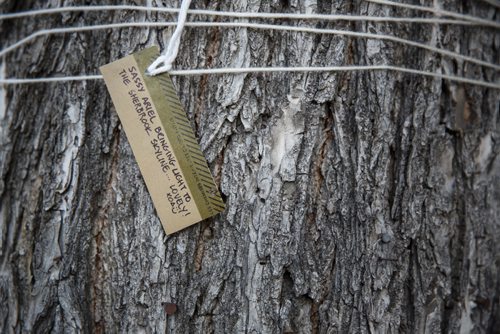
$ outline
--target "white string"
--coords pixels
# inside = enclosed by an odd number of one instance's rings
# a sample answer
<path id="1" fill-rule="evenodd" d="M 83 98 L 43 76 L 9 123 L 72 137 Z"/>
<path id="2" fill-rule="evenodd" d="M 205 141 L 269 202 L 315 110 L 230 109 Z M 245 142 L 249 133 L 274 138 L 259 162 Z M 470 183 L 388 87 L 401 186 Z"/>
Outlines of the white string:
<path id="1" fill-rule="evenodd" d="M 213 16 L 237 18 L 260 19 L 282 19 L 305 20 L 341 21 L 384 22 L 407 23 L 440 24 L 469 25 L 482 25 L 481 23 L 473 22 L 466 20 L 444 19 L 436 18 L 418 18 L 396 17 L 389 16 L 385 17 L 358 15 L 326 14 L 277 13 L 245 12 L 230 12 L 207 10 L 188 10 L 188 15 L 196 15 Z M 169 13 L 178 13 L 180 9 L 174 8 L 166 8 L 126 5 L 100 5 L 98 6 L 82 6 L 60 7 L 44 9 L 40 9 L 13 13 L 0 14 L 0 20 L 19 18 L 31 17 L 39 15 L 53 14 L 67 12 L 82 12 L 124 10 Z"/>
<path id="2" fill-rule="evenodd" d="M 445 56 L 491 68 L 496 70 L 500 70 L 500 65 L 498 65 L 454 52 L 424 44 L 389 35 L 359 32 L 355 32 L 346 30 L 326 29 L 280 25 L 240 22 L 188 22 L 184 25 L 192 27 L 235 27 L 256 29 L 288 31 L 303 32 L 318 34 L 333 34 L 353 37 L 373 39 L 389 41 L 428 50 Z M 101 25 L 87 26 L 67 28 L 57 28 L 40 30 L 26 37 L 6 48 L 0 51 L 0 57 L 38 37 L 53 34 L 78 32 L 116 28 L 139 27 L 164 27 L 176 25 L 174 22 L 128 22 L 126 23 L 117 23 Z"/>
<path id="3" fill-rule="evenodd" d="M 386 0 L 364 0 L 368 2 L 397 7 L 415 10 L 419 11 L 430 12 L 438 15 L 447 16 L 476 23 L 476 24 L 488 26 L 500 29 L 500 23 L 493 21 L 480 18 L 473 16 L 462 14 L 457 13 L 436 8 L 402 3 Z"/>
<path id="4" fill-rule="evenodd" d="M 38 37 L 56 34 L 61 34 L 77 32 L 82 32 L 99 30 L 120 28 L 135 27 L 163 27 L 174 26 L 177 24 L 174 22 L 128 22 L 126 23 L 117 23 L 98 25 L 88 26 L 72 27 L 58 28 L 42 29 L 35 32 L 23 38 L 15 43 L 4 49 L 0 51 L 0 57 L 1 57 L 25 44 Z"/>
<path id="5" fill-rule="evenodd" d="M 160 55 L 147 69 L 146 73 L 149 75 L 154 76 L 158 74 L 170 71 L 173 63 L 177 56 L 180 44 L 180 40 L 183 29 L 186 22 L 187 14 L 191 1 L 192 0 L 183 0 L 181 6 L 178 16 L 178 22 L 175 30 L 163 55 Z"/>
<path id="6" fill-rule="evenodd" d="M 450 75 L 395 66 L 385 65 L 368 65 L 364 66 L 340 66 L 314 67 L 261 67 L 239 68 L 221 68 L 201 69 L 179 70 L 170 70 L 169 75 L 187 76 L 202 75 L 225 74 L 260 73 L 281 72 L 334 72 L 357 71 L 392 71 L 445 79 L 452 81 L 476 85 L 496 89 L 500 89 L 500 84 Z M 20 84 L 39 83 L 62 82 L 72 81 L 95 80 L 102 79 L 102 75 L 83 75 L 81 76 L 55 77 L 47 78 L 30 78 L 24 79 L 14 78 L 0 79 L 0 84 Z"/>
<path id="7" fill-rule="evenodd" d="M 15 84 L 43 83 L 63 82 L 74 81 L 98 80 L 103 79 L 102 75 L 82 75 L 78 76 L 68 76 L 50 77 L 28 78 L 0 78 L 0 84 L 10 85 Z"/>

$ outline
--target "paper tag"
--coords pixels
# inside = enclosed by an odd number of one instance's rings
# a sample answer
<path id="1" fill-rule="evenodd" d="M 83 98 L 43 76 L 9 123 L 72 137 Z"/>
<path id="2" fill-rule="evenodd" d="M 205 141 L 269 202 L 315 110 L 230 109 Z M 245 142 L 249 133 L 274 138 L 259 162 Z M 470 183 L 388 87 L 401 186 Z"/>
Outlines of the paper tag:
<path id="1" fill-rule="evenodd" d="M 223 211 L 225 207 L 190 124 L 177 96 L 169 75 L 165 73 L 153 77 L 145 75 L 146 68 L 158 57 L 158 47 L 152 47 L 100 67 L 101 72 L 137 161 L 159 217 L 166 233 L 170 234 Z"/>

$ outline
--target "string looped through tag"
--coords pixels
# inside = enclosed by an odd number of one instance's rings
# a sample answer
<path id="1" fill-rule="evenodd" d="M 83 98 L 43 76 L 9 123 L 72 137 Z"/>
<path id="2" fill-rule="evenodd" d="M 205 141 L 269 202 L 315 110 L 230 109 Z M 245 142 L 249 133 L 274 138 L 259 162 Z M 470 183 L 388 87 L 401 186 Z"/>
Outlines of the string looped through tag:
<path id="1" fill-rule="evenodd" d="M 157 58 L 147 69 L 146 74 L 152 76 L 153 76 L 170 71 L 172 69 L 172 65 L 175 60 L 177 56 L 180 45 L 180 38 L 186 22 L 187 14 L 191 1 L 192 0 L 183 0 L 179 11 L 178 18 L 178 22 L 175 30 L 164 53 Z"/>

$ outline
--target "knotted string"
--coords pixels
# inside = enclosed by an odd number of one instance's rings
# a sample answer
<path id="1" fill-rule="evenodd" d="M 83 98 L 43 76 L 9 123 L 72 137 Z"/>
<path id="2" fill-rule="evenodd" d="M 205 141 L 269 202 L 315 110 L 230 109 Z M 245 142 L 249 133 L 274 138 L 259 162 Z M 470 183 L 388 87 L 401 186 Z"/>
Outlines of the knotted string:
<path id="1" fill-rule="evenodd" d="M 177 25 L 175 30 L 163 55 L 160 55 L 148 68 L 146 73 L 149 75 L 154 76 L 171 70 L 173 62 L 174 62 L 177 56 L 180 45 L 180 38 L 186 22 L 187 14 L 191 1 L 192 0 L 183 0 L 180 9 L 178 16 L 178 20 Z"/>

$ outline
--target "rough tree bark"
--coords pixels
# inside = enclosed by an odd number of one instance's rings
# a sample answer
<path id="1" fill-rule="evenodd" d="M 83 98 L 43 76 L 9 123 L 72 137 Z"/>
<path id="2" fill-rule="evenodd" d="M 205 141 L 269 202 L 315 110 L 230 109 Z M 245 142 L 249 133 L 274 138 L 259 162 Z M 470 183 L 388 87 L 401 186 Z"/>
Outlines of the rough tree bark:
<path id="1" fill-rule="evenodd" d="M 6 86 L 2 88 L 0 127 L 0 327 L 3 332 L 69 332 L 268 333 L 289 332 L 312 333 L 380 333 L 493 332 L 499 330 L 500 264 L 500 128 L 498 91 L 436 79 L 385 72 L 367 73 L 267 74 L 173 77 L 181 98 L 227 204 L 225 213 L 171 236 L 165 236 L 103 81 Z M 202 29 L 186 28 L 175 68 L 373 64 L 392 64 L 495 81 L 497 72 L 395 43 L 327 35 L 220 28 Z M 99 66 L 155 43 L 163 46 L 173 29 L 129 29 L 41 37 L 1 59 L 4 77 L 26 77 L 94 74 Z M 391 34 L 449 49 L 492 62 L 499 60 L 500 33 L 488 28 L 410 24 L 286 21 L 286 23 Z M 192 7 L 236 11 L 344 13 L 367 15 L 423 15 L 350 0 L 323 1 L 319 0 L 225 1 L 195 1 Z M 175 20 L 174 16 L 124 11 L 64 14 L 1 22 L 2 48 L 41 28 L 113 22 Z M 427 0 L 420 2 L 493 20 L 499 18 L 496 9 L 485 1 Z M 69 5 L 104 4 L 96 0 L 1 0 L 2 12 Z M 167 301 L 178 304 L 178 313 L 167 317 L 163 307 Z M 178 6 L 173 1 L 150 1 L 156 6 Z M 113 5 L 127 1 L 109 0 Z"/>

